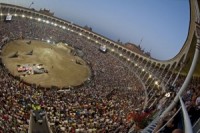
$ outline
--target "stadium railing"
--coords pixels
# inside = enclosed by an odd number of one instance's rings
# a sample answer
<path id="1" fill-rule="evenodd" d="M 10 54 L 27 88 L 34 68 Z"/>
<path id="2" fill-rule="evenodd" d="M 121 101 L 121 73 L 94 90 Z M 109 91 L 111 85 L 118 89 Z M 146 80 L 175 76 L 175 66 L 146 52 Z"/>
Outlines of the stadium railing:
<path id="1" fill-rule="evenodd" d="M 184 103 L 183 102 L 181 97 L 179 97 L 180 105 L 180 107 L 173 115 L 161 128 L 156 131 L 154 131 L 156 127 L 157 123 L 158 125 L 159 117 L 161 116 L 156 117 L 146 128 L 141 131 L 141 133 L 154 133 L 152 132 L 158 133 L 163 130 L 170 121 L 174 119 L 176 115 L 180 112 L 181 109 L 182 111 L 183 118 L 184 126 L 183 124 L 184 132 L 187 133 L 193 133 L 193 132 L 193 128 L 195 131 L 194 133 L 196 133 L 200 132 L 199 125 L 200 127 L 200 120 L 199 120 L 195 123 L 193 127 L 192 127 L 190 119 Z"/>

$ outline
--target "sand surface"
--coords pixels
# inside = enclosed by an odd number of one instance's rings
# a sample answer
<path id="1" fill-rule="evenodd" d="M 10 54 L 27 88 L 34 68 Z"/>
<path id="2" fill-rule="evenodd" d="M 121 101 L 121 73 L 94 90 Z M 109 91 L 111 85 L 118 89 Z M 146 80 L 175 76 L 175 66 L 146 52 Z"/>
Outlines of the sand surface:
<path id="1" fill-rule="evenodd" d="M 81 85 L 82 83 L 88 79 L 91 73 L 90 69 L 85 62 L 85 61 L 80 58 L 76 56 L 73 56 L 70 52 L 71 48 L 62 44 L 57 45 L 53 44 L 49 44 L 45 42 L 37 41 L 33 41 L 32 39 L 31 44 L 27 44 L 28 40 L 16 40 L 9 43 L 3 48 L 2 53 L 2 60 L 3 62 L 10 72 L 12 74 L 15 76 L 18 76 L 23 80 L 28 83 L 32 83 L 45 87 L 57 86 L 58 87 L 65 87 Z M 17 65 L 22 65 L 24 64 L 43 64 L 44 68 L 49 71 L 47 72 L 49 73 L 37 74 L 32 74 L 24 76 L 22 76 L 22 74 L 17 71 Z M 13 54 L 14 56 L 17 51 L 18 53 L 18 57 L 14 58 L 10 58 Z M 28 55 L 26 54 L 31 52 L 29 51 L 33 51 L 33 55 Z M 82 63 L 77 65 L 76 61 L 77 60 Z"/>

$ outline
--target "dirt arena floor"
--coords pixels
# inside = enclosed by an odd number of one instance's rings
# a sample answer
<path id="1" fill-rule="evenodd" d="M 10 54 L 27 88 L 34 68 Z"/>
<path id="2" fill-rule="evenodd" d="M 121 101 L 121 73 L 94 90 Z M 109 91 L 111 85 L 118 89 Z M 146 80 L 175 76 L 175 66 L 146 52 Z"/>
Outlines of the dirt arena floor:
<path id="1" fill-rule="evenodd" d="M 30 40 L 15 40 L 5 45 L 2 51 L 2 60 L 5 66 L 7 67 L 11 74 L 12 74 L 19 77 L 24 81 L 28 83 L 39 85 L 45 87 L 57 86 L 59 88 L 72 86 L 76 86 L 80 85 L 90 77 L 91 73 L 90 69 L 85 62 L 85 61 L 80 58 L 76 56 L 73 56 L 70 52 L 72 48 L 60 43 L 60 44 L 55 45 L 44 42 L 32 40 L 30 45 L 26 43 Z M 25 64 L 43 64 L 44 68 L 48 71 L 48 73 L 36 74 L 22 75 L 22 73 L 17 71 L 17 66 L 19 65 L 23 65 Z M 11 58 L 14 54 L 15 56 L 17 51 L 17 53 L 18 57 Z M 33 51 L 32 55 L 27 55 L 27 53 L 31 53 L 29 52 Z M 76 61 L 82 62 L 79 64 Z"/>

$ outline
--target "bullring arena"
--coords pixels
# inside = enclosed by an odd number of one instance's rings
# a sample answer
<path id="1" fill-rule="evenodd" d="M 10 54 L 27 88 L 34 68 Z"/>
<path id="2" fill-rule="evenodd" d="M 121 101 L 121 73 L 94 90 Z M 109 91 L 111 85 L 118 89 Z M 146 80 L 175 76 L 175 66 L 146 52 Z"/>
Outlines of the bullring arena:
<path id="1" fill-rule="evenodd" d="M 49 88 L 53 86 L 60 88 L 66 88 L 80 85 L 90 78 L 90 70 L 89 66 L 87 66 L 86 62 L 79 57 L 72 54 L 73 49 L 63 43 L 59 43 L 57 44 L 51 45 L 46 42 L 25 40 L 17 40 L 9 43 L 3 48 L 2 53 L 2 60 L 5 66 L 10 72 L 14 76 L 18 77 L 27 83 Z M 36 74 L 32 72 L 33 65 L 41 65 L 45 72 L 35 70 Z M 18 70 L 20 66 L 24 66 L 28 66 L 23 69 L 28 69 L 29 65 L 31 69 L 31 72 L 28 70 Z"/>
<path id="2" fill-rule="evenodd" d="M 78 34 L 72 29 L 70 29 L 53 24 L 49 24 L 37 20 L 24 17 L 17 16 L 10 22 L 0 21 L 1 34 L 5 36 L 3 37 L 9 36 L 9 40 L 4 39 L 8 42 L 1 44 L 2 49 L 1 54 L 1 59 L 2 61 L 0 74 L 1 78 L 0 90 L 3 95 L 8 91 L 13 93 L 6 93 L 7 97 L 14 96 L 16 99 L 8 98 L 5 103 L 0 105 L 3 110 L 7 112 L 9 111 L 1 105 L 8 104 L 12 101 L 14 105 L 8 110 L 16 112 L 9 115 L 12 116 L 12 121 L 18 121 L 14 123 L 6 120 L 0 127 L 1 131 L 7 129 L 8 132 L 17 131 L 22 131 L 27 132 L 29 128 L 27 119 L 31 118 L 30 111 L 32 110 L 32 106 L 40 105 L 43 111 L 45 110 L 50 128 L 54 133 L 58 130 L 65 132 L 70 132 L 79 126 L 80 129 L 85 131 L 94 130 L 93 132 L 100 132 L 106 128 L 113 131 L 121 122 L 125 126 L 121 130 L 127 131 L 131 125 L 128 123 L 126 118 L 133 108 L 143 108 L 145 101 L 145 96 L 144 87 L 131 70 L 124 65 L 122 61 L 109 52 L 107 53 L 102 53 L 99 49 L 98 41 L 94 41 L 80 34 Z M 56 67 L 61 70 L 55 73 L 57 80 L 63 80 L 62 87 L 67 78 L 74 82 L 77 78 L 76 71 L 78 74 L 78 78 L 82 79 L 76 81 L 78 86 L 64 88 L 60 87 L 51 87 L 39 86 L 44 82 L 45 77 L 51 74 Z M 20 73 L 16 71 L 19 65 L 24 65 L 29 63 L 31 66 L 39 64 L 43 64 L 44 69 L 49 72 L 35 75 L 31 74 L 18 78 Z M 71 56 L 74 54 L 68 51 L 71 49 L 76 49 L 80 57 Z M 33 130 L 40 129 L 46 129 L 41 127 L 33 122 Z M 66 50 L 66 48 L 55 46 L 61 42 L 68 45 Z M 78 58 L 80 65 L 71 60 L 76 58 Z M 66 78 L 61 76 L 67 71 L 71 72 L 65 74 Z M 54 85 L 47 80 L 49 85 L 47 86 Z M 74 78 L 70 77 L 70 74 L 74 74 Z M 16 114 L 22 118 L 15 117 Z M 30 62 L 30 58 L 35 59 Z M 50 57 L 44 57 L 45 54 Z M 33 48 L 34 45 L 38 46 Z M 12 127 L 16 124 L 15 128 Z M 83 84 L 78 85 L 83 82 Z"/>
<path id="3" fill-rule="evenodd" d="M 136 46 L 130 49 L 124 45 L 114 41 L 85 28 L 53 16 L 52 14 L 47 15 L 41 12 L 20 6 L 0 3 L 0 110 L 0 133 L 107 133 L 148 133 L 159 132 L 168 133 L 180 128 L 179 124 L 186 133 L 192 133 L 192 131 L 199 131 L 200 116 L 200 72 L 199 74 L 200 63 L 198 63 L 200 50 L 200 17 L 198 8 L 200 4 L 197 0 L 190 0 L 191 17 L 187 40 L 178 54 L 172 59 L 165 61 L 161 61 L 148 56 L 140 51 Z"/>

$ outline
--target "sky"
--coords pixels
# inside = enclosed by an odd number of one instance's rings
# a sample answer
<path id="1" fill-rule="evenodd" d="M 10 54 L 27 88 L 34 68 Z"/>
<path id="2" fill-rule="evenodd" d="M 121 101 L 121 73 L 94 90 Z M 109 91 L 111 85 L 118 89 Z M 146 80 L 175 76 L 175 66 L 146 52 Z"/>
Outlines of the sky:
<path id="1" fill-rule="evenodd" d="M 58 17 L 82 26 L 86 25 L 92 27 L 93 31 L 115 41 L 119 39 L 124 43 L 129 42 L 139 45 L 147 52 L 151 52 L 151 57 L 161 60 L 167 60 L 172 58 L 179 52 L 183 45 L 186 39 L 188 33 L 190 17 L 190 13 L 189 0 L 0 0 L 1 3 L 8 3 L 23 6 L 28 8 L 33 1 L 35 3 L 30 6 L 38 10 L 42 8 L 50 9 L 54 14 L 54 15 Z"/>

